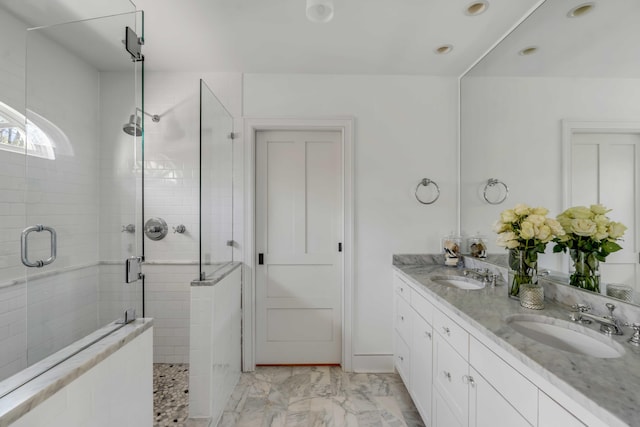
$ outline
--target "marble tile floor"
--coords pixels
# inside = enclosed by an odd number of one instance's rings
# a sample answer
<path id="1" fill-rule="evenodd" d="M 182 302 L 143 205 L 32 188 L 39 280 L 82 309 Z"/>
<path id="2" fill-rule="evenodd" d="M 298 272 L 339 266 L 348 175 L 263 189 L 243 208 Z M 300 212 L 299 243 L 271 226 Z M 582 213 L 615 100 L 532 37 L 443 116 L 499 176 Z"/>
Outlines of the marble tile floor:
<path id="1" fill-rule="evenodd" d="M 359 374 L 343 372 L 340 367 L 258 367 L 254 373 L 243 373 L 226 407 L 218 427 L 379 427 L 423 427 L 424 425 L 405 387 L 397 374 Z"/>
<path id="2" fill-rule="evenodd" d="M 258 367 L 255 372 L 242 374 L 217 427 L 425 427 L 405 387 L 397 374 L 360 374 L 343 372 L 340 367 Z M 183 427 L 193 427 L 193 420 L 188 420 L 188 364 L 154 364 L 154 427 L 178 426 Z"/>

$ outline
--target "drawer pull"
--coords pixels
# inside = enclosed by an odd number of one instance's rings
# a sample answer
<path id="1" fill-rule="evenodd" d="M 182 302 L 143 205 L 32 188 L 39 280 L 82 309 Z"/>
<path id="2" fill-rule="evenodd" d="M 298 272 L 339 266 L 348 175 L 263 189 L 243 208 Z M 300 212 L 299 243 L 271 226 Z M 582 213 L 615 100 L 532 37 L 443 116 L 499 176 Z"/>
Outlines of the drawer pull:
<path id="1" fill-rule="evenodd" d="M 444 326 L 442 328 L 445 334 L 450 335 L 450 329 L 448 327 Z"/>
<path id="2" fill-rule="evenodd" d="M 447 378 L 450 382 L 451 380 L 451 374 L 449 372 L 445 371 L 443 371 L 443 373 L 446 379 Z"/>
<path id="3" fill-rule="evenodd" d="M 463 378 L 463 382 L 466 384 L 470 385 L 471 387 L 475 387 L 475 381 L 472 376 L 468 375 L 464 375 Z"/>

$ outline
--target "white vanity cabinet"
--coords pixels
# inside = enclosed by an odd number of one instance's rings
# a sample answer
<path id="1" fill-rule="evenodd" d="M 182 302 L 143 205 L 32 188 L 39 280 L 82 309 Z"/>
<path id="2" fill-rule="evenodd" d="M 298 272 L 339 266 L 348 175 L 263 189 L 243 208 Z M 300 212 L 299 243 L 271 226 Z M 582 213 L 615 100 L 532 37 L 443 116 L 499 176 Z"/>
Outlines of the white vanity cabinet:
<path id="1" fill-rule="evenodd" d="M 576 417 L 545 394 L 532 382 L 475 336 L 482 336 L 464 320 L 451 312 L 418 286 L 402 278 L 400 274 L 394 272 L 395 300 L 395 328 L 396 356 L 395 365 L 412 397 L 427 427 L 493 427 L 497 426 L 526 427 L 585 426 Z"/>
<path id="2" fill-rule="evenodd" d="M 430 323 L 417 312 L 414 309 L 412 318 L 413 336 L 411 344 L 411 393 L 415 404 L 426 426 L 431 426 L 431 413 L 433 390 L 432 372 L 433 358 L 433 329 Z M 415 294 L 415 299 L 424 299 L 420 296 Z M 423 304 L 429 304 L 425 300 Z"/>
<path id="3" fill-rule="evenodd" d="M 433 371 L 433 335 L 432 320 L 433 306 L 422 296 L 401 279 L 398 275 L 394 275 L 395 299 L 395 366 L 407 387 L 418 410 L 426 426 L 430 427 L 432 424 L 431 420 L 433 392 L 433 383 L 432 379 Z"/>
<path id="4" fill-rule="evenodd" d="M 568 427 L 583 427 L 587 425 L 580 421 L 564 408 L 540 390 L 539 397 L 539 427 L 553 427 L 557 426 Z"/>
<path id="5" fill-rule="evenodd" d="M 483 376 L 471 366 L 470 373 L 469 418 L 469 427 L 494 427 L 498 426 L 521 427 L 529 427 L 533 426 L 486 380 Z M 566 426 L 563 424 L 557 424 L 557 426 Z"/>

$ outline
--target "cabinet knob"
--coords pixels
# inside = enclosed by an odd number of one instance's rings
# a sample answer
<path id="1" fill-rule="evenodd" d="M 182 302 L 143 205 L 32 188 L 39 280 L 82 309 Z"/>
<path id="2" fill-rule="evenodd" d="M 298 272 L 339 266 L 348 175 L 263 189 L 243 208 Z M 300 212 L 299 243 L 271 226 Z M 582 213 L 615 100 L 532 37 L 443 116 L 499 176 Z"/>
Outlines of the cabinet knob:
<path id="1" fill-rule="evenodd" d="M 431 332 L 427 331 L 425 331 L 425 336 L 430 339 L 432 338 L 432 336 Z"/>
<path id="2" fill-rule="evenodd" d="M 398 356 L 398 357 L 401 361 L 405 361 L 404 360 L 403 356 Z"/>
<path id="3" fill-rule="evenodd" d="M 443 371 L 443 373 L 446 379 L 447 378 L 450 382 L 451 380 L 451 374 L 449 372 L 445 371 Z"/>
<path id="4" fill-rule="evenodd" d="M 448 327 L 444 326 L 442 328 L 445 334 L 450 335 L 450 329 Z"/>
<path id="5" fill-rule="evenodd" d="M 471 387 L 475 387 L 475 381 L 472 376 L 468 375 L 464 375 L 463 378 L 463 382 L 466 384 L 470 385 Z"/>
<path id="6" fill-rule="evenodd" d="M 404 320 L 404 316 L 401 315 L 400 317 L 403 322 Z"/>

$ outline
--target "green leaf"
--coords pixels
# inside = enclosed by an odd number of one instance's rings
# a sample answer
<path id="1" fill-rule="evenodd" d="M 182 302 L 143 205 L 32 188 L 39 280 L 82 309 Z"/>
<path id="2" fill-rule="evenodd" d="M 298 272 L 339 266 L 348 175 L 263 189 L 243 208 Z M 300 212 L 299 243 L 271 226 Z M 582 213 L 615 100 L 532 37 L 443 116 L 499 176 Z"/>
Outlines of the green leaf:
<path id="1" fill-rule="evenodd" d="M 607 240 L 602 243 L 602 250 L 608 254 L 611 253 L 621 250 L 622 248 L 621 246 L 614 242 L 610 241 Z"/>

